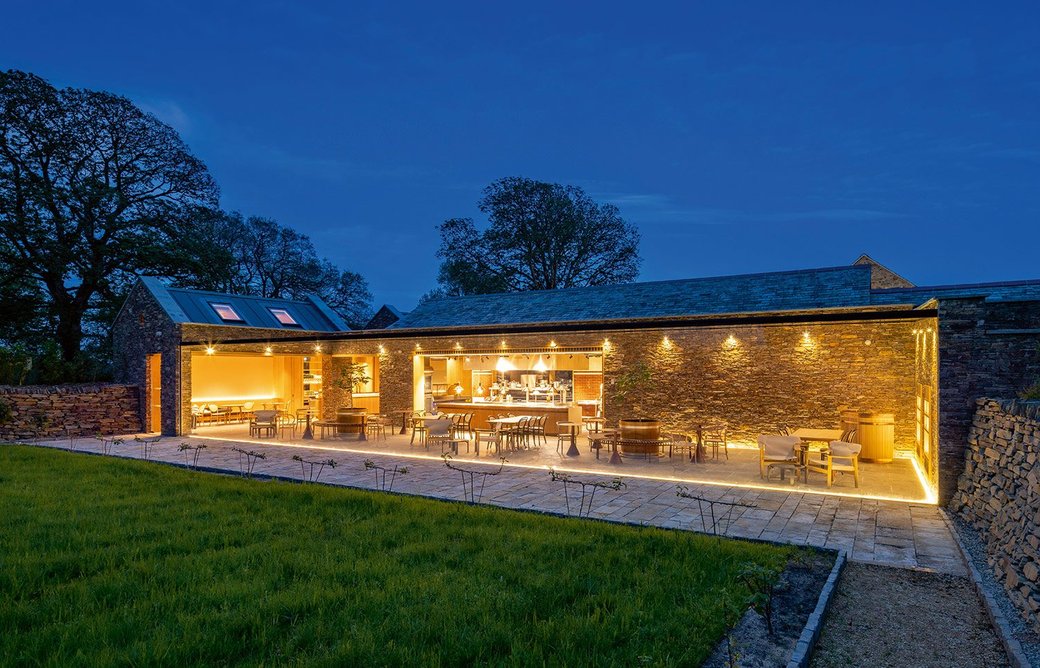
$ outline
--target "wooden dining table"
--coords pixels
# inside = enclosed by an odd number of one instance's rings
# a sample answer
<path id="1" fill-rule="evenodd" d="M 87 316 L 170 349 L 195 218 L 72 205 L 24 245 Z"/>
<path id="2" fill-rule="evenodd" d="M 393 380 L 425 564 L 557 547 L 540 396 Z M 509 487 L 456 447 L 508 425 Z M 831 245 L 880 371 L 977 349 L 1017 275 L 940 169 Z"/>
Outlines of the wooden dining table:
<path id="1" fill-rule="evenodd" d="M 806 465 L 811 447 L 815 444 L 822 449 L 826 448 L 831 441 L 840 440 L 843 432 L 839 429 L 815 428 L 798 428 L 790 434 L 801 439 L 801 443 L 799 447 L 799 467 L 804 468 Z"/>

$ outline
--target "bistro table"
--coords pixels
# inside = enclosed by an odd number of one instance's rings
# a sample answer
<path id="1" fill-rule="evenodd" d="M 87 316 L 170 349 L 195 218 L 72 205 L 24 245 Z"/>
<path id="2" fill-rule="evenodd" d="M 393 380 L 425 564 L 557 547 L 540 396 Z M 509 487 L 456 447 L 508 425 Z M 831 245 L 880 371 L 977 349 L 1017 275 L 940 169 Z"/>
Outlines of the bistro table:
<path id="1" fill-rule="evenodd" d="M 585 424 L 587 433 L 593 433 L 598 432 L 602 429 L 606 422 L 606 419 L 602 417 L 586 417 L 582 416 L 582 422 Z"/>
<path id="2" fill-rule="evenodd" d="M 790 435 L 800 438 L 802 442 L 799 446 L 799 466 L 804 469 L 806 465 L 810 448 L 813 443 L 820 444 L 821 449 L 826 448 L 831 441 L 840 440 L 843 432 L 839 429 L 800 428 L 792 431 Z"/>
<path id="3" fill-rule="evenodd" d="M 315 411 L 310 408 L 301 408 L 296 410 L 296 421 L 305 420 L 305 428 L 301 437 L 304 440 L 313 440 L 312 421 Z"/>
<path id="4" fill-rule="evenodd" d="M 404 436 L 407 432 L 409 418 L 413 415 L 414 411 L 412 410 L 403 410 L 397 411 L 402 417 L 402 425 L 399 434 Z"/>
<path id="5" fill-rule="evenodd" d="M 581 427 L 581 423 L 573 422 L 557 422 L 558 427 L 566 429 L 569 436 L 570 443 L 570 447 L 566 453 L 565 453 L 567 457 L 576 457 L 580 456 L 580 452 L 577 447 L 577 437 L 580 432 Z"/>

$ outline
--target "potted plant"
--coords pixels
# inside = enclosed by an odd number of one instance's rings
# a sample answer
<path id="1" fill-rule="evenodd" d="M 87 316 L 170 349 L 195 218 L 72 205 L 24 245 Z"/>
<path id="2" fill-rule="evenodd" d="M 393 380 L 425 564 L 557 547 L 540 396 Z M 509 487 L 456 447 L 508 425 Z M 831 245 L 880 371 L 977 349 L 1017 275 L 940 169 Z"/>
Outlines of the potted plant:
<path id="1" fill-rule="evenodd" d="M 653 418 L 635 415 L 619 419 L 621 441 L 638 441 L 644 443 L 632 443 L 628 445 L 623 445 L 623 449 L 629 452 L 644 453 L 648 451 L 656 452 L 658 446 L 652 442 L 659 440 L 660 434 L 660 420 Z M 652 377 L 651 370 L 645 362 L 637 361 L 622 372 L 615 380 L 613 386 L 615 400 L 623 401 L 631 396 L 636 395 L 642 390 L 648 387 Z"/>

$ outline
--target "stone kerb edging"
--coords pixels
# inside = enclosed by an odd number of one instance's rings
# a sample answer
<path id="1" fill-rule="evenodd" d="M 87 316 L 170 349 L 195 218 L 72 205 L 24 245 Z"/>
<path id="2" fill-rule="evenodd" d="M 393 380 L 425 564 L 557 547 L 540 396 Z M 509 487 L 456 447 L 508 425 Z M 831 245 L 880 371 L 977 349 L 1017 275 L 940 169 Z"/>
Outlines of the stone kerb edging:
<path id="1" fill-rule="evenodd" d="M 991 592 L 984 584 L 983 578 L 970 555 L 956 526 L 945 509 L 940 509 L 940 515 L 944 520 L 958 547 L 961 557 L 969 572 L 977 594 L 982 601 L 986 612 L 1014 668 L 1033 668 L 1025 654 L 1020 643 L 1015 636 L 1006 617 Z"/>
<path id="2" fill-rule="evenodd" d="M 832 600 L 836 589 L 837 582 L 847 562 L 847 556 L 845 550 L 840 550 L 830 573 L 819 595 L 815 609 L 808 619 L 795 646 L 793 654 L 787 665 L 787 668 L 803 668 L 809 665 L 810 658 L 823 626 L 823 622 Z"/>

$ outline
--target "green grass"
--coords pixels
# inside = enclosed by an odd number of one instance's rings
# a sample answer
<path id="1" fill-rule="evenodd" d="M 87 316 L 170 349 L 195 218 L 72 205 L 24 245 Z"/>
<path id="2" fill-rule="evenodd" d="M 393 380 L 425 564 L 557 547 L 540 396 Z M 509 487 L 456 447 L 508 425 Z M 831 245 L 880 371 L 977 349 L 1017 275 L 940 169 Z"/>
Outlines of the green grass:
<path id="1" fill-rule="evenodd" d="M 510 665 L 698 665 L 742 609 L 748 593 L 735 576 L 743 564 L 781 565 L 792 550 L 655 529 L 645 529 L 321 486 L 244 480 L 187 471 L 160 465 L 18 446 L 0 446 L 0 665 L 97 665 L 276 664 L 419 665 L 501 664 Z"/>

